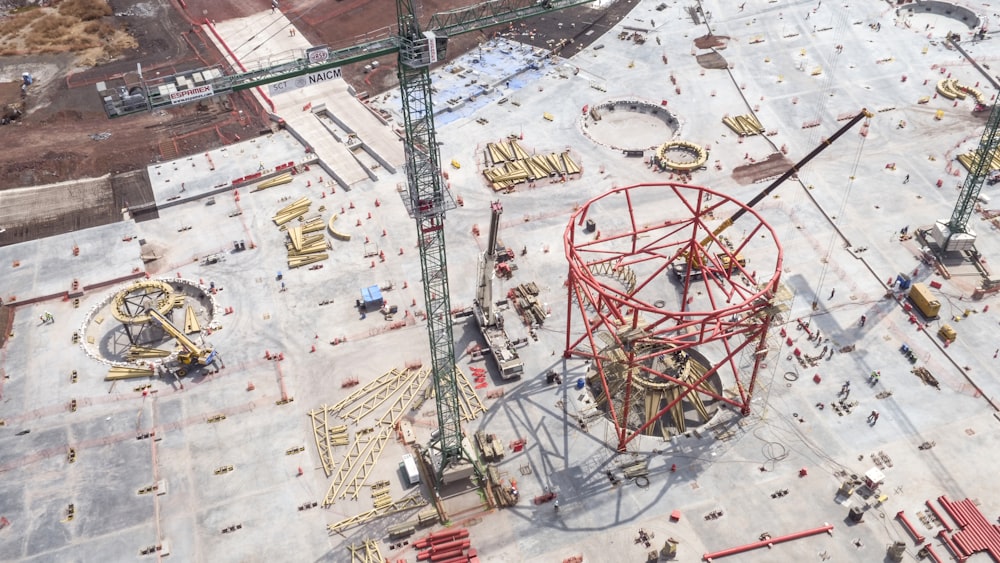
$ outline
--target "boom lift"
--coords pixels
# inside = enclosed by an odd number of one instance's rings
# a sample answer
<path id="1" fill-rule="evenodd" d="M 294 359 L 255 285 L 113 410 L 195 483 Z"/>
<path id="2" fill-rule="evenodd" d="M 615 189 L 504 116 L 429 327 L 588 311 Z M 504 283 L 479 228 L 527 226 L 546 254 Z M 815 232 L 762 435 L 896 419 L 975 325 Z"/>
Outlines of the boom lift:
<path id="1" fill-rule="evenodd" d="M 493 300 L 493 280 L 497 264 L 497 251 L 499 220 L 503 210 L 500 202 L 496 201 L 491 204 L 491 220 L 487 244 L 478 264 L 478 281 L 476 297 L 473 307 L 481 332 L 498 367 L 502 379 L 514 379 L 521 376 L 524 370 L 523 363 L 505 331 L 502 312 L 498 310 Z"/>
<path id="2" fill-rule="evenodd" d="M 789 178 L 798 173 L 800 169 L 817 156 L 860 121 L 867 118 L 871 118 L 873 114 L 864 108 L 832 135 L 782 174 L 747 203 L 745 207 L 740 207 L 729 217 L 722 222 L 698 244 L 700 248 L 707 251 L 713 242 L 720 242 L 720 235 L 751 208 L 762 201 Z M 703 268 L 712 271 L 727 271 L 745 265 L 745 259 L 740 255 L 726 251 L 706 260 L 706 256 L 697 252 L 689 252 L 680 256 L 684 261 L 678 260 L 672 265 L 673 273 L 681 280 L 688 278 L 697 279 L 702 275 Z"/>
<path id="3" fill-rule="evenodd" d="M 977 236 L 967 225 L 973 211 L 984 183 L 991 174 L 992 163 L 1000 144 L 1000 111 L 996 100 L 988 118 L 982 137 L 970 163 L 969 172 L 962 186 L 956 205 L 948 222 L 937 221 L 932 229 L 931 235 L 941 250 L 947 252 L 972 250 Z"/>
<path id="4" fill-rule="evenodd" d="M 430 66 L 445 58 L 448 37 L 501 25 L 587 3 L 594 0 L 490 0 L 462 8 L 432 15 L 427 32 L 421 31 L 413 0 L 396 0 L 398 34 L 342 48 L 317 47 L 297 52 L 291 57 L 237 73 L 227 73 L 216 67 L 194 70 L 149 83 L 141 79 L 131 90 L 101 91 L 109 117 L 192 102 L 216 95 L 243 90 L 302 76 L 313 76 L 352 63 L 396 53 L 405 129 L 404 150 L 410 211 L 416 223 L 420 245 L 421 268 L 439 431 L 429 446 L 437 452 L 435 489 L 439 491 L 447 483 L 480 470 L 471 449 L 464 445 L 455 366 L 454 342 L 446 261 L 444 221 L 450 200 L 445 196 L 433 118 Z"/>
<path id="5" fill-rule="evenodd" d="M 195 364 L 204 366 L 212 364 L 217 356 L 217 351 L 211 348 L 202 347 L 197 345 L 180 330 L 176 327 L 165 317 L 157 311 L 153 309 L 148 309 L 149 317 L 159 324 L 165 332 L 177 341 L 183 349 L 178 355 L 178 360 L 185 365 L 191 365 Z"/>

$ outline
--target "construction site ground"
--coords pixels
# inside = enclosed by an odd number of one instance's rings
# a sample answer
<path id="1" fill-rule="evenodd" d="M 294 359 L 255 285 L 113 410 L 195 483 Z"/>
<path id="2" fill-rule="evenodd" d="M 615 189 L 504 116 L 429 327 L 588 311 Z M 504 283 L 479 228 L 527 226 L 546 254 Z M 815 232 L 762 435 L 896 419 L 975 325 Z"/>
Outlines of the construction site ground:
<path id="1" fill-rule="evenodd" d="M 995 53 L 995 34 L 974 42 L 966 23 L 934 12 L 900 15 L 888 3 L 804 4 L 703 2 L 697 19 L 682 2 L 615 2 L 608 17 L 587 7 L 573 9 L 578 22 L 603 22 L 565 58 L 536 56 L 553 35 L 573 22 L 555 13 L 532 39 L 517 29 L 504 39 L 535 44 L 523 49 L 477 37 L 468 53 L 435 69 L 436 107 L 443 112 L 445 98 L 465 101 L 438 119 L 441 162 L 455 206 L 446 220 L 451 307 L 469 308 L 476 293 L 476 270 L 494 199 L 504 204 L 499 238 L 516 256 L 513 278 L 495 280 L 497 294 L 533 281 L 549 315 L 533 340 L 511 310 L 505 312 L 511 338 L 527 337 L 524 378 L 509 383 L 469 348 L 480 341 L 472 316 L 454 321 L 456 361 L 488 410 L 464 424 L 469 435 L 482 428 L 508 447 L 497 470 L 517 483 L 521 502 L 508 509 L 490 509 L 474 494 L 444 500 L 449 526 L 466 526 L 482 561 L 643 560 L 669 538 L 679 541 L 679 561 L 701 560 L 704 553 L 829 525 L 833 531 L 741 554 L 736 561 L 882 561 L 888 544 L 905 541 L 909 561 L 925 543 L 948 555 L 924 501 L 973 498 L 991 523 L 1000 515 L 1000 486 L 992 476 L 1000 443 L 996 298 L 971 299 L 983 276 L 957 263 L 949 279 L 925 265 L 914 232 L 951 215 L 965 171 L 955 158 L 976 148 L 985 118 L 969 98 L 952 102 L 934 92 L 946 75 L 993 98 L 998 88 L 943 39 L 950 30 L 974 58 Z M 0 559 L 39 561 L 169 557 L 184 560 L 348 561 L 348 547 L 376 538 L 386 559 L 415 561 L 416 549 L 388 539 L 388 527 L 416 519 L 417 507 L 331 532 L 327 527 L 371 510 L 378 489 L 398 502 L 415 492 L 432 502 L 428 480 L 409 488 L 399 464 L 407 450 L 393 431 L 363 478 L 344 485 L 325 507 L 335 476 L 327 476 L 309 416 L 396 369 L 399 383 L 430 367 L 417 236 L 407 209 L 403 163 L 349 186 L 336 185 L 291 128 L 271 130 L 250 93 L 222 102 L 103 121 L 94 86 L 64 90 L 57 84 L 100 81 L 98 69 L 67 79 L 53 67 L 49 87 L 89 108 L 75 144 L 66 131 L 49 145 L 88 165 L 17 170 L 7 158 L 0 196 L 0 321 L 6 321 L 0 368 Z M 690 141 L 709 151 L 705 169 L 693 172 L 690 182 L 747 202 L 775 175 L 776 153 L 794 163 L 865 107 L 874 114 L 868 126 L 852 129 L 757 207 L 783 245 L 782 279 L 795 297 L 774 329 L 788 335 L 771 343 L 748 417 L 723 408 L 710 423 L 669 439 L 642 437 L 619 454 L 609 420 L 579 421 L 593 399 L 576 382 L 587 373 L 585 361 L 563 358 L 568 305 L 563 237 L 575 208 L 614 187 L 679 179 L 646 164 L 655 147 L 622 145 L 645 153 L 630 159 L 610 142 L 658 126 L 643 114 L 597 122 L 582 109 L 617 100 L 645 102 L 677 117 L 661 139 Z M 222 356 L 218 365 L 186 374 L 108 382 L 109 364 L 98 360 L 120 346 L 123 331 L 107 311 L 111 295 L 145 278 L 191 282 L 210 304 L 197 311 L 203 338 Z M 570 152 L 584 172 L 495 193 L 482 177 L 486 143 L 513 137 L 530 152 Z M 433 398 L 399 398 L 385 387 L 386 401 L 353 412 L 331 410 L 330 424 L 344 424 L 350 444 L 382 435 L 398 404 L 418 444 L 427 444 L 436 425 Z M 329 258 L 314 268 L 288 269 L 286 235 L 271 219 L 279 210 L 305 197 L 328 228 Z M 156 17 L 221 61 L 220 50 L 198 22 L 208 17 L 224 30 L 271 8 L 193 0 L 186 3 L 189 22 L 165 5 Z M 885 296 L 899 273 L 940 286 L 941 319 L 912 323 L 903 303 Z M 283 15 L 314 44 L 327 23 L 358 17 L 363 3 L 297 3 Z M 988 186 L 971 222 L 987 270 L 1000 255 L 1000 240 L 989 216 L 995 188 Z M 884 499 L 837 496 L 839 486 L 878 466 L 885 472 Z M 0 133 L 63 129 L 76 118 L 54 100 L 50 117 L 0 129 Z M 357 310 L 363 288 L 375 285 L 398 311 L 391 319 Z M 273 178 L 288 161 L 299 167 L 291 182 L 261 190 L 231 181 L 260 172 Z M 754 113 L 767 134 L 738 138 L 721 118 Z M 614 486 L 605 475 L 637 460 L 648 463 L 648 479 L 624 479 Z M 396 99 L 371 84 L 374 102 L 399 127 Z M 625 229 L 623 215 L 592 216 L 604 237 Z M 298 47 L 300 38 L 281 33 L 266 38 L 270 50 Z M 66 228 L 73 206 L 100 208 L 101 220 L 77 219 Z M 914 542 L 895 516 L 902 510 L 927 542 Z M 349 458 L 353 444 L 331 447 L 333 468 Z M 803 366 L 792 352 L 816 355 L 826 346 L 832 356 Z M 348 68 L 344 77 L 358 88 L 372 75 Z M 936 334 L 945 322 L 959 333 L 947 347 Z M 831 408 L 848 381 L 850 411 Z M 924 367 L 940 384 L 930 387 L 910 370 Z M 560 510 L 531 499 L 556 491 Z M 391 59 L 378 66 L 377 79 L 395 75 Z M 162 158 L 161 144 L 176 142 L 176 158 Z M 473 372 L 489 369 L 485 388 L 476 388 Z M 797 319 L 824 336 L 811 341 Z M 664 299 L 670 303 L 675 286 L 663 279 Z M 848 518 L 852 506 L 864 510 L 862 523 Z M 546 384 L 550 369 L 561 374 L 562 384 Z M 664 221 L 685 212 L 664 208 Z M 102 142 L 86 135 L 112 131 Z M 899 350 L 913 349 L 915 365 Z"/>

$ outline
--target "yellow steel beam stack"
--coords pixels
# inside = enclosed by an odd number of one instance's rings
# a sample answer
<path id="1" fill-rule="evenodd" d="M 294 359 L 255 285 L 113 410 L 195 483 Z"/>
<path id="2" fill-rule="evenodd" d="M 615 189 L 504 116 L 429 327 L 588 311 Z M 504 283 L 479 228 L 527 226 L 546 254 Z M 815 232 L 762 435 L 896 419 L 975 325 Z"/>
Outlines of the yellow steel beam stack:
<path id="1" fill-rule="evenodd" d="M 573 161 L 568 151 L 561 154 L 562 155 L 563 162 L 567 170 L 568 174 L 579 174 L 581 171 L 580 167 Z"/>
<path id="2" fill-rule="evenodd" d="M 106 381 L 113 381 L 125 379 L 129 379 L 146 377 L 150 377 L 154 375 L 153 369 L 143 368 L 119 366 L 113 366 L 109 371 L 105 378 Z"/>
<path id="3" fill-rule="evenodd" d="M 520 182 L 537 180 L 554 176 L 562 176 L 581 173 L 581 167 L 571 159 L 568 152 L 530 155 L 515 139 L 508 142 L 487 143 L 486 158 L 491 165 L 483 170 L 483 175 L 495 191 L 508 190 Z"/>
<path id="4" fill-rule="evenodd" d="M 170 355 L 172 351 L 155 348 L 150 348 L 141 346 L 131 345 L 127 353 L 128 360 L 155 358 L 162 358 Z"/>
<path id="5" fill-rule="evenodd" d="M 304 218 L 312 202 L 307 198 L 302 198 L 276 212 L 273 219 L 280 229 L 286 231 L 288 238 L 286 245 L 288 264 L 289 268 L 295 268 L 311 264 L 328 259 L 330 255 L 325 251 L 330 248 L 323 233 L 326 225 L 320 216 Z M 288 225 L 293 219 L 299 219 L 300 225 Z"/>
<path id="6" fill-rule="evenodd" d="M 201 331 L 197 316 L 192 306 L 188 306 L 185 315 L 185 333 L 190 334 L 197 333 Z"/>
<path id="7" fill-rule="evenodd" d="M 291 173 L 284 173 L 258 184 L 252 191 L 260 191 L 272 187 L 289 183 L 293 180 Z"/>
<path id="8" fill-rule="evenodd" d="M 312 201 L 308 198 L 301 198 L 278 211 L 273 218 L 274 221 L 279 227 L 307 213 Z"/>
<path id="9" fill-rule="evenodd" d="M 765 131 L 757 118 L 751 114 L 745 115 L 738 115 L 734 117 L 727 116 L 723 117 L 723 123 L 740 136 L 751 136 L 761 134 Z"/>
<path id="10" fill-rule="evenodd" d="M 511 148 L 515 157 L 519 160 L 523 160 L 528 159 L 530 155 L 513 139 L 510 143 Z"/>
<path id="11" fill-rule="evenodd" d="M 971 152 L 960 154 L 957 158 L 962 165 L 966 167 L 966 169 L 971 170 L 978 161 L 977 153 L 978 149 Z M 988 157 L 990 161 L 987 170 L 993 170 L 1000 169 L 1000 151 L 994 150 Z"/>

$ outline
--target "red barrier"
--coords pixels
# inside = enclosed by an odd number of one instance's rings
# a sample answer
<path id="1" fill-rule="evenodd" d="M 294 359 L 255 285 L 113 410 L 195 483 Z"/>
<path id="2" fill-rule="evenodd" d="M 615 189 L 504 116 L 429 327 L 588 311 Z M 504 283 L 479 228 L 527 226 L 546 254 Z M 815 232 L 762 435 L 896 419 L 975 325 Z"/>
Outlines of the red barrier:
<path id="1" fill-rule="evenodd" d="M 776 544 L 782 543 L 815 535 L 826 532 L 828 533 L 832 531 L 834 527 L 828 523 L 821 527 L 794 533 L 787 535 L 760 541 L 703 555 L 703 561 L 710 562 L 717 558 L 719 558 L 746 552 L 763 547 L 770 547 Z"/>

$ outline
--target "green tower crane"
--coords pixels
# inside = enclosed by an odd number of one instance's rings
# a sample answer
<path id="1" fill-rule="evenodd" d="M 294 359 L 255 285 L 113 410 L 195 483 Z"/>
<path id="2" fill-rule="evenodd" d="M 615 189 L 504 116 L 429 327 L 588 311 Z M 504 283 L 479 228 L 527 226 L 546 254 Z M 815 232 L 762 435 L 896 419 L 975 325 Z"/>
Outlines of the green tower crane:
<path id="1" fill-rule="evenodd" d="M 444 189 L 434 125 L 430 66 L 446 58 L 448 37 L 509 23 L 546 13 L 589 3 L 594 0 L 492 0 L 431 16 L 426 32 L 421 30 L 414 0 L 396 0 L 398 34 L 338 49 L 320 46 L 296 52 L 291 57 L 233 73 L 218 66 L 193 70 L 149 81 L 139 78 L 139 85 L 101 92 L 108 117 L 115 117 L 196 101 L 209 97 L 281 82 L 300 76 L 323 78 L 344 65 L 397 53 L 405 133 L 404 153 L 410 212 L 415 220 L 420 244 L 421 268 L 439 430 L 429 446 L 437 452 L 435 488 L 439 490 L 446 484 L 448 470 L 463 468 L 479 472 L 475 457 L 465 449 L 460 416 L 445 244 L 445 213 L 452 205 Z M 455 474 L 462 477 L 470 472 L 463 471 Z"/>
<path id="2" fill-rule="evenodd" d="M 968 223 L 981 190 L 991 171 L 991 165 L 1000 145 L 1000 110 L 998 104 L 999 100 L 995 100 L 985 126 L 984 132 L 969 164 L 969 172 L 961 188 L 957 203 L 948 222 L 938 221 L 933 227 L 932 236 L 940 248 L 946 252 L 972 250 L 977 235 L 968 228 Z"/>

